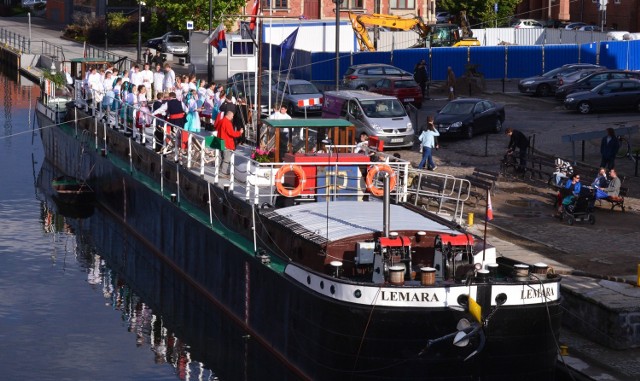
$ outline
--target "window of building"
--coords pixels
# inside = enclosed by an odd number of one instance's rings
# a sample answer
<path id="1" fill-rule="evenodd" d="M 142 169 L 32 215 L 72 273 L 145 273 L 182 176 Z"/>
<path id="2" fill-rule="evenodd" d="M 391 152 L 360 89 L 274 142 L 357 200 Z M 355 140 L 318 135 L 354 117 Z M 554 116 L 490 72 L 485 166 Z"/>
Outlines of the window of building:
<path id="1" fill-rule="evenodd" d="M 614 0 L 614 4 L 621 4 L 621 0 Z"/>
<path id="2" fill-rule="evenodd" d="M 364 0 L 350 0 L 349 3 L 349 9 L 363 9 L 364 7 Z M 344 5 L 344 2 L 343 3 Z"/>
<path id="3" fill-rule="evenodd" d="M 390 0 L 390 8 L 393 9 L 415 9 L 415 0 Z"/>
<path id="4" fill-rule="evenodd" d="M 288 9 L 288 0 L 262 0 L 261 5 L 261 6 L 263 10 L 267 10 L 271 7 L 273 7 L 273 9 Z"/>

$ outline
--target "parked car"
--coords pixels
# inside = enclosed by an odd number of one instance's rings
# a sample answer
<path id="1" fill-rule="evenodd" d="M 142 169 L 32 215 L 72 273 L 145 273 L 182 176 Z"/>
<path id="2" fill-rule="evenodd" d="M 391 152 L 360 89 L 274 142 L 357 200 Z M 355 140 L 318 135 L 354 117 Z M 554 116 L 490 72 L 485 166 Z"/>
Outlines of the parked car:
<path id="1" fill-rule="evenodd" d="M 601 28 L 599 26 L 595 25 L 583 25 L 576 30 L 581 31 L 587 31 L 600 32 L 601 30 Z"/>
<path id="2" fill-rule="evenodd" d="M 555 90 L 556 80 L 559 75 L 564 75 L 576 71 L 589 68 L 597 68 L 602 66 L 591 64 L 566 64 L 562 66 L 549 71 L 541 75 L 527 78 L 520 80 L 518 87 L 520 92 L 525 93 L 532 93 L 541 96 L 548 96 L 553 94 Z"/>
<path id="3" fill-rule="evenodd" d="M 476 134 L 482 132 L 500 132 L 505 119 L 505 113 L 504 106 L 485 99 L 473 98 L 459 98 L 448 103 L 434 116 L 434 123 L 441 136 L 462 136 L 470 139 Z"/>
<path id="4" fill-rule="evenodd" d="M 292 115 L 298 113 L 312 113 L 318 113 L 322 112 L 323 94 L 310 82 L 303 80 L 292 79 L 287 81 L 281 81 L 272 86 L 272 98 L 274 102 L 280 102 L 288 106 L 288 113 Z M 299 102 L 307 104 L 299 106 Z"/>
<path id="5" fill-rule="evenodd" d="M 575 92 L 591 90 L 602 83 L 614 79 L 624 79 L 631 78 L 640 79 L 640 72 L 617 70 L 605 70 L 592 73 L 572 83 L 561 86 L 556 90 L 556 99 L 563 100 L 570 94 Z"/>
<path id="6" fill-rule="evenodd" d="M 419 109 L 422 106 L 423 98 L 421 87 L 419 85 L 414 79 L 405 77 L 391 77 L 387 78 L 381 79 L 369 90 L 375 93 L 386 95 L 391 95 L 396 97 L 404 104 L 412 104 Z"/>
<path id="7" fill-rule="evenodd" d="M 606 110 L 632 110 L 640 111 L 640 80 L 634 79 L 614 79 L 602 83 L 591 90 L 573 93 L 568 96 L 564 102 L 565 109 L 578 111 L 583 114 L 587 114 L 593 111 Z"/>
<path id="8" fill-rule="evenodd" d="M 408 77 L 413 78 L 413 74 L 391 65 L 383 64 L 361 64 L 350 66 L 345 73 L 343 79 L 343 84 L 346 88 L 350 89 L 367 90 L 375 85 L 376 82 L 382 78 L 394 76 L 395 77 Z"/>
<path id="9" fill-rule="evenodd" d="M 543 24 L 536 20 L 532 19 L 515 19 L 510 23 L 510 27 L 512 27 L 518 29 L 539 28 L 543 28 L 544 26 Z"/>
<path id="10" fill-rule="evenodd" d="M 146 41 L 145 45 L 149 48 L 155 49 L 157 50 L 165 38 L 171 35 L 179 35 L 179 33 L 175 32 L 169 32 L 159 37 L 152 38 Z"/>
<path id="11" fill-rule="evenodd" d="M 451 15 L 449 12 L 443 11 L 439 11 L 441 12 L 437 12 L 435 16 L 437 24 L 438 23 L 446 23 L 451 19 Z"/>
<path id="12" fill-rule="evenodd" d="M 557 76 L 555 89 L 558 89 L 559 87 L 573 83 L 593 73 L 598 71 L 607 70 L 604 66 L 600 68 L 592 68 L 579 70 L 574 72 Z"/>
<path id="13" fill-rule="evenodd" d="M 147 46 L 149 46 L 151 40 L 151 45 L 157 44 L 155 49 L 165 53 L 170 53 L 179 56 L 187 56 L 189 48 L 187 42 L 183 36 L 171 33 L 167 33 L 160 38 L 162 39 L 158 42 L 153 39 L 147 41 Z"/>
<path id="14" fill-rule="evenodd" d="M 257 93 L 255 78 L 255 72 L 237 72 L 227 79 L 227 88 L 235 97 L 243 97 L 247 99 L 249 103 L 253 103 Z M 269 100 L 269 93 L 272 87 L 275 83 L 274 79 L 269 83 L 268 75 L 261 75 L 261 84 L 262 86 L 260 99 L 261 113 L 262 116 L 268 116 L 270 111 Z"/>
<path id="15" fill-rule="evenodd" d="M 581 22 L 571 22 L 567 24 L 564 27 L 565 30 L 576 30 L 583 26 L 589 25 L 587 23 Z"/>

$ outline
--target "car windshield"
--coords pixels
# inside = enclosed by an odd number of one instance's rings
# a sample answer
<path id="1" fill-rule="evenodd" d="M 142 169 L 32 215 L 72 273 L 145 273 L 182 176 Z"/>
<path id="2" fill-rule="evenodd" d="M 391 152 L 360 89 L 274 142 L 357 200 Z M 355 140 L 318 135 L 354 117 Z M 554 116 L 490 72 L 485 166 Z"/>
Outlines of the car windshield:
<path id="1" fill-rule="evenodd" d="M 169 36 L 167 39 L 168 42 L 175 43 L 185 43 L 185 41 L 183 37 L 181 36 Z"/>
<path id="2" fill-rule="evenodd" d="M 395 87 L 398 88 L 409 88 L 418 87 L 418 85 L 416 81 L 412 80 L 403 80 L 399 81 L 396 81 L 395 83 Z"/>
<path id="3" fill-rule="evenodd" d="M 459 115 L 463 115 L 470 114 L 474 106 L 474 103 L 461 103 L 451 102 L 446 105 L 440 112 L 442 114 Z"/>
<path id="4" fill-rule="evenodd" d="M 312 84 L 293 84 L 291 85 L 290 86 L 290 92 L 292 95 L 307 94 L 314 94 L 319 93 L 318 89 Z"/>
<path id="5" fill-rule="evenodd" d="M 363 110 L 367 117 L 372 118 L 377 118 L 400 117 L 406 116 L 406 112 L 404 108 L 401 104 L 397 99 L 382 99 L 380 100 L 364 100 L 360 101 Z"/>
<path id="6" fill-rule="evenodd" d="M 542 77 L 546 77 L 547 78 L 555 76 L 558 73 L 564 69 L 562 67 L 558 67 L 543 74 Z"/>

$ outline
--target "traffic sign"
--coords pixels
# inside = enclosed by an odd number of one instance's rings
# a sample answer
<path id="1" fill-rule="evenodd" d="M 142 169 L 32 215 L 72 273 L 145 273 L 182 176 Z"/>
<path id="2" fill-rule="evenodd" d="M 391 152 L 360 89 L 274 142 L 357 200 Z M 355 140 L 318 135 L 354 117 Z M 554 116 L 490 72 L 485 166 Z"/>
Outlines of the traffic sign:
<path id="1" fill-rule="evenodd" d="M 494 3 L 494 12 L 497 13 L 498 13 L 498 3 Z"/>
<path id="2" fill-rule="evenodd" d="M 194 22 L 190 20 L 188 21 L 186 21 L 186 29 L 189 30 L 193 30 L 194 28 Z"/>

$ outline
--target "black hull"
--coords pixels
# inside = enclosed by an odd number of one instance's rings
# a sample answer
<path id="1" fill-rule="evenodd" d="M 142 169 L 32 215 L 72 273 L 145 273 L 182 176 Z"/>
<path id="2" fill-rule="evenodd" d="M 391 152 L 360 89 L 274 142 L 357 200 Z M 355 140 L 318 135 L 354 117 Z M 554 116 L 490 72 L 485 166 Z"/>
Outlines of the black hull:
<path id="1" fill-rule="evenodd" d="M 179 205 L 169 200 L 170 187 L 161 195 L 154 174 L 158 172 L 159 164 L 143 158 L 134 164 L 137 170 L 129 171 L 127 162 L 113 156 L 105 157 L 79 134 L 76 138 L 72 128 L 43 128 L 42 138 L 47 158 L 62 172 L 71 173 L 79 164 L 92 170 L 92 181 L 100 207 L 124 225 L 129 233 L 144 243 L 155 256 L 201 293 L 206 301 L 220 309 L 225 316 L 291 370 L 295 378 L 308 379 L 398 380 L 553 380 L 560 318 L 559 299 L 545 305 L 505 306 L 499 308 L 484 329 L 487 339 L 485 349 L 469 360 L 463 361 L 474 349 L 474 345 L 464 348 L 454 347 L 449 340 L 436 344 L 420 356 L 428 341 L 453 332 L 459 319 L 469 315 L 449 309 L 434 309 L 374 307 L 341 302 L 314 293 L 279 270 L 286 262 L 264 266 L 253 254 L 253 243 L 248 239 L 250 228 L 246 219 L 252 215 L 250 205 L 240 200 L 231 200 L 216 188 L 212 198 L 225 199 L 224 204 L 216 206 L 216 216 L 223 223 L 210 225 L 201 198 L 193 197 L 194 205 L 184 201 Z M 180 171 L 180 176 L 190 183 L 191 189 L 206 195 L 206 182 L 186 169 L 170 165 L 168 160 L 164 167 Z M 115 252 L 113 260 L 130 268 L 149 266 L 149 262 L 126 257 L 127 252 Z M 108 131 L 108 140 L 115 150 L 127 144 L 126 138 L 114 131 Z M 152 287 L 154 300 L 163 300 L 171 286 L 160 282 Z"/>

